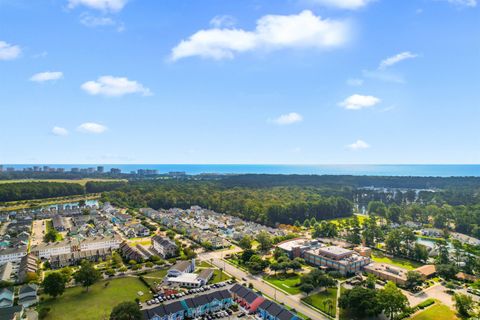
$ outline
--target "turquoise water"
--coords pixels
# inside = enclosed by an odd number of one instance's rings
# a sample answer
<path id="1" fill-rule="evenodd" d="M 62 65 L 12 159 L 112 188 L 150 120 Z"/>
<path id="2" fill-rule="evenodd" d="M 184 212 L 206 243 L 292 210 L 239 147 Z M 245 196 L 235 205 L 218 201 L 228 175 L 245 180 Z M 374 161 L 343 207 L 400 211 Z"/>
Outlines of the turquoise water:
<path id="1" fill-rule="evenodd" d="M 183 171 L 189 174 L 214 173 L 223 174 L 244 174 L 248 173 L 257 174 L 305 174 L 328 175 L 363 175 L 386 176 L 435 176 L 439 177 L 462 176 L 471 176 L 480 177 L 480 165 L 270 165 L 266 164 L 258 165 L 226 164 L 217 165 L 213 164 L 204 165 L 200 164 L 121 164 L 116 165 L 106 164 L 104 166 L 106 171 L 112 168 L 119 168 L 126 173 L 140 169 L 156 169 L 161 173 L 165 173 L 173 171 Z M 60 167 L 69 170 L 73 167 L 83 168 L 90 167 L 95 167 L 103 164 L 82 164 L 74 165 L 46 164 L 51 167 Z M 23 165 L 11 165 L 5 164 L 3 168 L 12 167 L 19 169 L 33 166 L 33 164 Z"/>

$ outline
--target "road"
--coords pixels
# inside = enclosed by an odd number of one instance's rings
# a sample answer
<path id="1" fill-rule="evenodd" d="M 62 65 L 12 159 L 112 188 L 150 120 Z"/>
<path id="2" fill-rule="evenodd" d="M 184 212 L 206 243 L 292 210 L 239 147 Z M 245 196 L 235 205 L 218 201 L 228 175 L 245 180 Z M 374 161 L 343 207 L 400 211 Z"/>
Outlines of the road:
<path id="1" fill-rule="evenodd" d="M 209 252 L 204 253 L 198 256 L 200 259 L 208 261 L 212 263 L 217 267 L 222 268 L 228 273 L 233 276 L 239 281 L 243 278 L 247 279 L 248 283 L 252 284 L 254 288 L 268 296 L 294 309 L 312 319 L 319 320 L 328 320 L 329 318 L 302 304 L 298 297 L 291 296 L 287 295 L 264 282 L 260 277 L 254 276 L 232 265 L 227 263 L 222 259 L 225 255 L 240 251 L 239 247 L 234 249 L 221 251 Z"/>

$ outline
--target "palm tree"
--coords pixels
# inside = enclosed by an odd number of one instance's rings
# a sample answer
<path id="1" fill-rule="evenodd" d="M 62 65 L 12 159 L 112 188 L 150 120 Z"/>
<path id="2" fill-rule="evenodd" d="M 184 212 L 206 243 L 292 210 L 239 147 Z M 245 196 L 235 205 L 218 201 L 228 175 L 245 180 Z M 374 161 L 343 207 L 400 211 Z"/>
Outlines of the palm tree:
<path id="1" fill-rule="evenodd" d="M 323 306 L 325 310 L 329 310 L 326 312 L 331 315 L 332 313 L 333 304 L 333 300 L 330 298 L 328 298 L 323 301 Z"/>

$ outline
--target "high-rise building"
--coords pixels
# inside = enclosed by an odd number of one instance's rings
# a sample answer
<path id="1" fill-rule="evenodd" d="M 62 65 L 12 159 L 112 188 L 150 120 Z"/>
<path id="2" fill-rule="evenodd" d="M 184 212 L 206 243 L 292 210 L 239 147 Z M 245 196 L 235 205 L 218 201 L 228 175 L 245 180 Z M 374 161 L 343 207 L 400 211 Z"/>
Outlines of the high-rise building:
<path id="1" fill-rule="evenodd" d="M 104 173 L 104 167 L 102 166 L 98 166 L 97 168 L 97 172 L 100 173 Z"/>
<path id="2" fill-rule="evenodd" d="M 115 174 L 119 174 L 121 173 L 121 169 L 115 168 L 111 168 L 110 173 Z"/>
<path id="3" fill-rule="evenodd" d="M 3 172 L 3 165 L 0 165 L 0 172 Z"/>

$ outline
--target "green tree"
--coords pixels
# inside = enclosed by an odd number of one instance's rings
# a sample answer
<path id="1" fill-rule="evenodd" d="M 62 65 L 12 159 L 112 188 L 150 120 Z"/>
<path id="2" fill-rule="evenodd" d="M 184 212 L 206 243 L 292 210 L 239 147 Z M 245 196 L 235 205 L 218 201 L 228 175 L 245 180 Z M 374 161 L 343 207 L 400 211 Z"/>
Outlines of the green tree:
<path id="1" fill-rule="evenodd" d="M 58 233 L 55 229 L 51 228 L 45 234 L 43 238 L 44 240 L 44 242 L 55 242 L 57 238 Z"/>
<path id="2" fill-rule="evenodd" d="M 114 307 L 110 315 L 110 320 L 142 320 L 143 316 L 141 311 L 137 303 L 133 302 L 123 302 Z"/>
<path id="3" fill-rule="evenodd" d="M 408 304 L 408 300 L 398 287 L 393 282 L 389 281 L 385 286 L 384 289 L 379 291 L 379 300 L 383 308 L 385 314 L 392 320 L 395 318 L 395 315 L 407 309 Z"/>
<path id="4" fill-rule="evenodd" d="M 55 272 L 48 274 L 44 279 L 42 283 L 42 285 L 45 293 L 49 295 L 54 298 L 63 294 L 65 290 L 66 280 L 64 275 L 63 275 L 59 272 Z"/>
<path id="5" fill-rule="evenodd" d="M 423 283 L 423 279 L 422 275 L 418 272 L 414 271 L 408 271 L 407 274 L 407 280 L 405 286 L 410 289 L 412 289 L 422 284 Z"/>
<path id="6" fill-rule="evenodd" d="M 343 292 L 339 299 L 339 306 L 343 309 L 347 311 L 349 317 L 357 319 L 362 319 L 366 317 L 375 317 L 379 315 L 383 310 L 382 306 L 379 301 L 377 290 L 365 288 L 360 286 L 357 286 L 350 290 Z"/>
<path id="7" fill-rule="evenodd" d="M 472 298 L 472 297 L 469 296 L 464 294 L 456 293 L 453 297 L 453 299 L 455 303 L 455 307 L 459 315 L 464 318 L 468 318 L 472 315 L 470 313 L 474 306 L 474 302 Z"/>
<path id="8" fill-rule="evenodd" d="M 245 235 L 239 242 L 239 246 L 243 249 L 251 249 L 252 247 L 252 239 L 249 235 Z"/>
<path id="9" fill-rule="evenodd" d="M 268 232 L 264 231 L 262 231 L 257 235 L 256 240 L 258 241 L 260 250 L 265 252 L 271 249 L 272 245 L 273 245 L 271 236 Z"/>
<path id="10" fill-rule="evenodd" d="M 85 286 L 87 293 L 88 291 L 90 286 L 97 282 L 101 277 L 101 272 L 96 269 L 95 268 L 91 262 L 89 261 L 83 260 L 85 261 L 82 261 L 80 269 L 74 274 L 74 278 L 76 282 L 81 284 L 84 288 Z"/>

